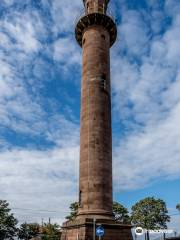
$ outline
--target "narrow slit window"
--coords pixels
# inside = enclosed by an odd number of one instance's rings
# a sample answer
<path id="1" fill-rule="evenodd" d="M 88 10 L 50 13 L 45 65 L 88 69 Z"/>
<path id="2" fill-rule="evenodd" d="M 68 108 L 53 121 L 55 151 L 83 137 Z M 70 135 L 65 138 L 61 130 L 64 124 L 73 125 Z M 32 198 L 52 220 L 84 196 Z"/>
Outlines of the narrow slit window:
<path id="1" fill-rule="evenodd" d="M 101 86 L 105 91 L 107 88 L 106 75 L 107 74 L 102 74 L 101 77 Z"/>
<path id="2" fill-rule="evenodd" d="M 101 79 L 106 80 L 106 74 L 103 73 L 101 76 Z"/>
<path id="3" fill-rule="evenodd" d="M 101 80 L 101 86 L 105 91 L 106 87 L 106 80 L 102 79 L 104 80 Z"/>
<path id="4" fill-rule="evenodd" d="M 105 39 L 105 35 L 103 34 L 101 35 L 102 39 L 106 40 Z"/>

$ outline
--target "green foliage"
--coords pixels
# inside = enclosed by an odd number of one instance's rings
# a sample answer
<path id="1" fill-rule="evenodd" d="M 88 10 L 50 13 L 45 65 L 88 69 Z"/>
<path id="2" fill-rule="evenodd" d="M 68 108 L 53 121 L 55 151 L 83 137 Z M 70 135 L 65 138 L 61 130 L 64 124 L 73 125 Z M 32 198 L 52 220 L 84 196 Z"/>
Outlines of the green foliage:
<path id="1" fill-rule="evenodd" d="M 72 202 L 69 208 L 70 208 L 70 215 L 65 218 L 68 220 L 74 220 L 76 218 L 78 211 L 78 206 L 79 206 L 78 202 L 74 202 L 73 204 Z"/>
<path id="2" fill-rule="evenodd" d="M 13 214 L 10 213 L 11 209 L 9 207 L 9 203 L 8 205 L 7 201 L 0 200 L 0 240 L 7 239 L 12 240 L 16 234 L 17 230 L 16 226 L 18 222 L 14 217 Z"/>
<path id="3" fill-rule="evenodd" d="M 176 209 L 178 209 L 180 212 L 180 204 L 177 204 Z"/>
<path id="4" fill-rule="evenodd" d="M 154 230 L 157 229 L 162 229 L 167 228 L 167 222 L 171 221 L 170 220 L 170 216 L 169 218 L 167 207 L 166 209 L 166 204 L 163 200 L 159 199 L 155 199 L 154 197 L 149 197 L 142 200 L 141 200 L 133 206 L 132 207 L 132 215 L 131 217 L 132 223 L 143 228 L 148 229 Z"/>
<path id="5" fill-rule="evenodd" d="M 35 223 L 29 223 L 31 224 L 24 223 L 22 224 L 21 225 L 19 229 L 18 234 L 19 239 L 23 239 L 25 240 L 30 239 L 34 237 L 38 236 L 40 228 L 39 224 Z"/>
<path id="6" fill-rule="evenodd" d="M 28 240 L 36 237 L 40 235 L 41 235 L 42 240 L 59 240 L 60 238 L 60 234 L 59 229 L 60 229 L 59 225 L 55 224 L 48 223 L 44 223 L 44 224 L 42 227 L 38 224 L 37 223 L 33 223 L 29 224 L 23 223 L 20 227 L 18 235 L 19 238 L 23 240 Z"/>
<path id="7" fill-rule="evenodd" d="M 59 229 L 60 229 L 59 225 L 55 224 L 47 223 L 49 224 L 44 224 L 44 226 L 42 228 L 42 240 L 59 240 L 60 238 L 60 233 Z"/>
<path id="8" fill-rule="evenodd" d="M 125 224 L 130 223 L 130 218 L 128 214 L 128 211 L 124 206 L 117 202 L 113 202 L 113 212 L 115 216 L 115 218 L 118 222 L 123 223 Z"/>

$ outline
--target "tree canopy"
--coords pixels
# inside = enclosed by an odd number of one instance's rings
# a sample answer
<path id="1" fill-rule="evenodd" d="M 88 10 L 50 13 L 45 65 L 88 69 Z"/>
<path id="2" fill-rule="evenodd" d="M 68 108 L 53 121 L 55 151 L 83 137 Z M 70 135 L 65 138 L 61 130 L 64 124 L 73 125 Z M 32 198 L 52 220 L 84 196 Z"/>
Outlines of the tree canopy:
<path id="1" fill-rule="evenodd" d="M 70 207 L 70 215 L 69 215 L 65 218 L 68 220 L 74 220 L 77 215 L 78 211 L 78 206 L 79 206 L 78 202 L 73 202 L 72 204 L 71 202 L 69 209 Z"/>
<path id="2" fill-rule="evenodd" d="M 31 223 L 27 224 L 28 223 L 25 223 L 21 224 L 21 225 L 19 229 L 18 234 L 19 239 L 27 240 L 32 238 L 38 236 L 40 229 L 40 228 L 39 224 L 35 223 Z"/>
<path id="3" fill-rule="evenodd" d="M 115 220 L 119 221 L 118 222 L 126 224 L 126 223 L 130 223 L 130 219 L 128 210 L 124 206 L 117 202 L 113 202 L 113 212 L 115 216 Z"/>
<path id="4" fill-rule="evenodd" d="M 59 225 L 55 224 L 48 223 L 44 223 L 43 226 L 41 226 L 37 223 L 22 223 L 19 229 L 18 235 L 19 239 L 26 240 L 38 237 L 39 236 L 41 236 L 41 239 L 44 240 L 59 240 L 60 238 L 60 233 L 59 229 L 60 229 Z"/>
<path id="5" fill-rule="evenodd" d="M 180 204 L 177 204 L 176 209 L 178 209 L 180 212 Z"/>
<path id="6" fill-rule="evenodd" d="M 10 207 L 9 209 L 9 204 L 8 202 L 4 200 L 0 200 L 0 240 L 2 240 L 6 238 L 10 240 L 13 240 L 15 235 L 16 235 L 17 231 L 16 224 L 17 226 L 18 221 L 17 221 L 12 213 L 10 213 L 11 211 Z"/>
<path id="7" fill-rule="evenodd" d="M 59 232 L 60 228 L 59 225 L 55 224 L 47 223 L 45 223 L 42 228 L 42 240 L 59 240 L 60 238 L 60 230 Z"/>
<path id="8" fill-rule="evenodd" d="M 162 200 L 160 199 L 156 199 L 153 197 L 148 197 L 138 202 L 133 206 L 132 207 L 132 212 L 131 217 L 132 223 L 136 225 L 137 226 L 144 228 L 148 230 L 149 229 L 153 230 L 158 229 L 162 229 L 167 228 L 167 222 L 171 221 L 170 220 L 170 216 L 168 215 L 168 211 L 166 207 L 166 203 Z"/>

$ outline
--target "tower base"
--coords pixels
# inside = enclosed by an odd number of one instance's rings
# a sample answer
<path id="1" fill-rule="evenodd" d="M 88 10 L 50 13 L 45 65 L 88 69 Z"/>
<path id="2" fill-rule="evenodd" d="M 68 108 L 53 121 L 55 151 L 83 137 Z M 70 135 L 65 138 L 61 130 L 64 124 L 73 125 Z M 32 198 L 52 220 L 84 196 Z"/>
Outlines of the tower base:
<path id="1" fill-rule="evenodd" d="M 92 218 L 83 218 L 81 219 L 77 219 L 73 221 L 68 221 L 64 223 L 62 227 L 62 231 L 61 240 L 93 240 L 94 226 L 94 222 Z M 101 237 L 101 240 L 133 240 L 133 239 L 131 231 L 131 225 L 126 225 L 118 223 L 114 220 L 102 219 L 97 219 L 96 222 L 96 228 L 98 225 L 102 225 L 105 231 L 105 233 L 103 237 Z M 96 240 L 100 238 L 96 237 Z"/>

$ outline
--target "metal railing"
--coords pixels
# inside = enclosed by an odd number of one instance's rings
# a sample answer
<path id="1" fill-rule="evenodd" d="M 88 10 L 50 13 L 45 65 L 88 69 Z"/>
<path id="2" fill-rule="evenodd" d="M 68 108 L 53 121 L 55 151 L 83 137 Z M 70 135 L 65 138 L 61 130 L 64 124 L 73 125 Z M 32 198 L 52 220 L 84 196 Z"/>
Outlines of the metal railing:
<path id="1" fill-rule="evenodd" d="M 109 16 L 114 22 L 115 20 L 115 19 L 112 12 L 109 8 L 107 9 L 105 9 L 104 5 L 103 7 L 101 6 L 95 6 L 94 7 L 90 7 L 87 9 L 85 8 L 79 12 L 81 13 L 76 17 L 75 22 L 75 24 L 77 24 L 81 18 L 89 14 L 96 13 L 98 13 L 103 14 Z"/>
<path id="2" fill-rule="evenodd" d="M 94 4 L 93 6 L 87 7 L 85 9 L 86 14 L 88 14 L 96 12 L 103 14 L 106 14 L 107 8 L 104 4 L 102 5 L 98 5 Z"/>

